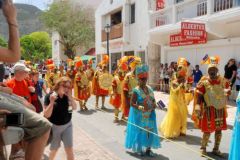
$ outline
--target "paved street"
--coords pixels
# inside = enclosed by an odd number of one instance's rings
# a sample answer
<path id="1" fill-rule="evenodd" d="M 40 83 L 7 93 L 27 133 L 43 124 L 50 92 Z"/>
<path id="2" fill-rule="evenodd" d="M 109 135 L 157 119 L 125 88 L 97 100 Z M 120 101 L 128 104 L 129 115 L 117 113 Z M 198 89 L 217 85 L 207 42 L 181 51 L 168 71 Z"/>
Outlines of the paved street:
<path id="1" fill-rule="evenodd" d="M 141 157 L 137 156 L 131 152 L 124 149 L 124 144 L 126 123 L 122 122 L 118 124 L 114 124 L 113 121 L 114 118 L 113 109 L 108 103 L 106 104 L 107 110 L 103 111 L 96 111 L 94 108 L 95 101 L 95 97 L 91 97 L 88 103 L 89 111 L 85 112 L 74 112 L 73 116 L 74 132 L 74 149 L 76 160 L 144 160 L 149 160 L 147 159 L 156 160 L 202 160 L 207 159 L 200 156 L 198 152 L 199 151 L 201 136 L 202 136 L 201 132 L 193 127 L 192 121 L 188 118 L 188 129 L 186 137 L 181 137 L 177 139 L 172 142 L 166 140 L 162 140 L 162 148 L 154 151 L 157 155 L 155 158 L 151 158 Z M 232 131 L 229 129 L 226 131 L 224 131 L 220 150 L 224 153 L 224 157 L 228 156 L 229 145 Z M 162 99 L 167 105 L 168 101 L 168 95 L 157 92 L 155 94 L 157 100 Z M 158 123 L 159 125 L 167 111 L 157 110 L 157 116 Z M 56 160 L 64 160 L 65 158 L 63 149 L 60 149 Z M 229 108 L 229 120 L 233 120 L 234 116 L 235 109 L 233 105 L 233 107 Z M 214 135 L 212 135 L 209 144 L 208 151 L 210 152 L 212 150 L 214 141 Z M 228 158 L 220 158 L 215 157 L 209 153 L 209 154 L 213 159 L 217 159 L 222 160 Z M 190 104 L 189 109 L 189 113 L 191 113 L 192 108 Z M 46 155 L 48 151 L 47 149 Z"/>

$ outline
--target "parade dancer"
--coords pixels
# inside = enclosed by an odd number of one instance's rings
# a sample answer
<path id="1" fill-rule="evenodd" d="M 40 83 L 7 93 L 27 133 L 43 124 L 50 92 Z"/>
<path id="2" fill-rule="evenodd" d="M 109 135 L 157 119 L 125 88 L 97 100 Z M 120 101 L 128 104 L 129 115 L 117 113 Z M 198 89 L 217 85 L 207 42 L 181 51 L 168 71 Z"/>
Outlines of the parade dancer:
<path id="1" fill-rule="evenodd" d="M 98 109 L 99 96 L 100 97 L 102 97 L 102 109 L 105 109 L 105 97 L 108 96 L 109 92 L 108 87 L 111 87 L 112 78 L 110 74 L 108 73 L 107 66 L 109 59 L 110 58 L 106 55 L 105 55 L 102 62 L 97 66 L 101 67 L 95 72 L 93 80 L 93 94 L 96 95 L 96 103 L 95 108 Z M 105 86 L 105 82 L 106 83 L 110 84 L 110 86 L 104 87 L 102 86 Z M 110 79 L 108 78 L 111 77 Z"/>
<path id="2" fill-rule="evenodd" d="M 92 67 L 93 62 L 91 58 L 88 62 L 88 67 L 86 71 L 86 72 L 88 76 L 89 81 L 92 81 L 94 76 L 95 71 L 94 70 Z"/>
<path id="3" fill-rule="evenodd" d="M 72 83 L 73 85 L 74 83 L 75 76 L 77 72 L 75 69 L 74 62 L 70 59 L 68 59 L 68 67 L 69 67 L 67 71 L 66 76 L 71 79 Z"/>
<path id="4" fill-rule="evenodd" d="M 159 128 L 160 131 L 164 137 L 169 138 L 175 138 L 177 137 L 186 135 L 187 123 L 187 113 L 188 113 L 186 100 L 185 99 L 185 94 L 187 89 L 186 85 L 187 71 L 187 62 L 185 58 L 180 58 L 178 62 L 178 68 L 176 73 L 176 77 L 172 80 L 171 79 L 170 90 L 170 97 L 168 109 L 167 113 L 162 122 Z"/>
<path id="5" fill-rule="evenodd" d="M 237 110 L 235 120 L 232 136 L 231 144 L 230 149 L 228 160 L 239 160 L 240 158 L 239 146 L 240 142 L 240 91 L 239 93 L 236 101 L 237 103 Z"/>
<path id="6" fill-rule="evenodd" d="M 87 110 L 89 109 L 86 106 L 86 104 L 90 96 L 89 81 L 87 75 L 83 69 L 83 64 L 82 60 L 78 60 L 75 65 L 78 70 L 77 74 L 75 75 L 74 94 L 75 98 L 79 101 L 80 109 L 80 111 Z"/>
<path id="7" fill-rule="evenodd" d="M 139 86 L 133 89 L 133 94 L 131 100 L 131 106 L 128 121 L 127 129 L 126 134 L 125 147 L 134 151 L 142 156 L 145 155 L 150 156 L 154 156 L 153 151 L 152 153 L 151 148 L 155 149 L 160 148 L 160 139 L 157 135 L 156 113 L 155 112 L 156 104 L 153 91 L 151 87 L 146 85 L 148 77 L 148 70 L 149 72 L 148 66 L 144 65 L 137 67 L 136 72 L 138 78 Z"/>
<path id="8" fill-rule="evenodd" d="M 215 132 L 215 142 L 214 147 L 212 153 L 218 156 L 223 156 L 219 149 L 220 144 L 222 137 L 222 130 L 227 130 L 227 125 L 226 120 L 227 114 L 226 105 L 227 97 L 230 93 L 230 86 L 229 82 L 218 74 L 218 67 L 219 57 L 211 57 L 204 63 L 208 64 L 208 75 L 203 77 L 199 82 L 196 89 L 195 93 L 195 97 L 194 108 L 192 118 L 194 120 L 195 124 L 203 133 L 201 145 L 201 151 L 203 155 L 207 155 L 206 149 L 209 139 L 211 133 Z"/>
<path id="9" fill-rule="evenodd" d="M 127 63 L 129 66 L 129 71 L 126 75 L 124 81 L 123 87 L 122 100 L 123 101 L 122 106 L 122 110 L 123 114 L 122 119 L 125 120 L 126 120 L 126 117 L 128 117 L 130 108 L 130 101 L 132 94 L 133 89 L 137 86 L 138 82 L 136 77 L 135 74 L 135 70 L 136 66 L 140 64 L 141 63 L 141 59 L 139 57 L 133 56 L 126 56 L 121 59 L 121 63 Z"/>
<path id="10" fill-rule="evenodd" d="M 122 92 L 124 79 L 125 73 L 127 71 L 128 67 L 126 63 L 122 63 L 122 65 L 121 63 L 117 70 L 117 74 L 115 75 L 112 83 L 113 93 L 111 96 L 110 101 L 110 105 L 111 103 L 114 107 L 115 118 L 114 122 L 116 123 L 120 120 L 118 118 L 120 110 L 122 104 L 122 100 L 121 96 Z"/>

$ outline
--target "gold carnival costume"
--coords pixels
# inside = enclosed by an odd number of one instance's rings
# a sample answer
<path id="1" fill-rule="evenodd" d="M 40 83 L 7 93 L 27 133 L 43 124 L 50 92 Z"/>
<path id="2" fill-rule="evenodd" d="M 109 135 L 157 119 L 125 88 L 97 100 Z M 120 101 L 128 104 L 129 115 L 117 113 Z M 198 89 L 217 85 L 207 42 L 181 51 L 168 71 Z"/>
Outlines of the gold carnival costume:
<path id="1" fill-rule="evenodd" d="M 124 79 L 123 89 L 122 94 L 122 104 L 121 108 L 123 113 L 123 118 L 124 120 L 127 116 L 128 118 L 130 107 L 130 101 L 132 94 L 133 89 L 138 85 L 138 82 L 135 73 L 135 68 L 139 65 L 141 64 L 141 59 L 140 57 L 132 56 L 124 56 L 120 61 L 120 63 L 126 63 L 128 65 L 130 70 L 129 71 L 126 75 Z"/>
<path id="2" fill-rule="evenodd" d="M 112 80 L 113 93 L 110 98 L 110 104 L 112 104 L 113 105 L 115 109 L 114 111 L 115 115 L 115 119 L 114 122 L 118 122 L 118 117 L 122 103 L 122 100 L 121 95 L 122 95 L 124 79 L 125 73 L 128 69 L 128 68 L 127 64 L 123 63 L 119 65 L 117 71 L 115 72 L 117 72 L 115 76 L 114 77 L 113 82 Z"/>
<path id="3" fill-rule="evenodd" d="M 194 109 L 193 113 L 192 118 L 195 123 L 195 126 L 203 131 L 203 136 L 201 146 L 201 151 L 203 155 L 207 155 L 206 149 L 209 139 L 211 133 L 215 131 L 215 142 L 213 150 L 213 154 L 219 156 L 223 156 L 219 150 L 219 146 L 221 141 L 222 135 L 222 130 L 227 130 L 227 125 L 226 121 L 227 115 L 226 105 L 227 97 L 230 93 L 231 90 L 229 81 L 218 75 L 218 69 L 219 57 L 208 57 L 204 64 L 208 64 L 208 76 L 203 76 L 197 85 L 194 97 Z"/>
<path id="4" fill-rule="evenodd" d="M 98 108 L 98 102 L 100 95 L 102 98 L 102 107 L 104 110 L 105 106 L 104 107 L 105 100 L 105 96 L 109 95 L 109 91 L 111 87 L 112 83 L 112 79 L 113 79 L 112 75 L 108 73 L 107 67 L 109 62 L 109 58 L 108 55 L 104 55 L 103 60 L 102 62 L 98 64 L 98 68 L 95 73 L 93 79 L 92 84 L 93 94 L 96 95 L 96 108 Z"/>
<path id="5" fill-rule="evenodd" d="M 81 112 L 83 110 L 88 110 L 88 107 L 87 109 L 86 104 L 90 96 L 89 80 L 88 79 L 87 75 L 85 71 L 83 71 L 83 63 L 81 59 L 79 59 L 76 63 L 75 65 L 78 70 L 77 74 L 75 75 L 74 86 L 74 95 L 75 97 L 79 102 Z"/>

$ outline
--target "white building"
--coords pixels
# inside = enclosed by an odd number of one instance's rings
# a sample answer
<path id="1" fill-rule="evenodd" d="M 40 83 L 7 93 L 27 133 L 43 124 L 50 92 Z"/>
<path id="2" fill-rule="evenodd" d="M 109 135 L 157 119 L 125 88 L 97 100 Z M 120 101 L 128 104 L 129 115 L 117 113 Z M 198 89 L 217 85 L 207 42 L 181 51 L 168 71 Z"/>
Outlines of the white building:
<path id="1" fill-rule="evenodd" d="M 224 72 L 224 66 L 230 58 L 234 58 L 239 61 L 240 59 L 240 1 L 238 0 L 176 0 L 178 1 L 171 0 L 167 0 L 164 5 L 163 9 L 157 9 L 156 5 L 158 0 L 151 0 L 150 15 L 151 22 L 150 25 L 151 29 L 149 30 L 150 42 L 154 44 L 153 46 L 162 48 L 157 54 L 161 55 L 159 60 L 163 63 L 169 63 L 173 61 L 177 61 L 179 57 L 186 57 L 191 63 L 193 65 L 199 64 L 203 57 L 207 54 L 210 56 L 217 55 L 221 57 L 220 64 L 220 73 L 223 74 Z M 172 35 L 180 32 L 181 28 L 181 22 L 191 22 L 204 23 L 206 27 L 207 37 L 207 43 L 198 45 L 181 46 L 175 47 L 170 47 L 170 35 Z M 204 66 L 200 66 L 204 73 L 206 73 L 206 66 L 202 65 Z"/>
<path id="2" fill-rule="evenodd" d="M 96 51 L 98 63 L 101 59 L 101 55 L 106 54 L 107 52 L 107 44 L 106 40 L 107 35 L 104 30 L 104 26 L 111 25 L 110 39 L 109 43 L 110 51 L 109 60 L 110 58 L 110 70 L 112 71 L 116 70 L 117 62 L 122 56 L 127 55 L 136 55 L 142 57 L 143 63 L 147 63 L 147 59 L 148 33 L 149 27 L 148 0 L 102 0 L 104 1 L 100 4 L 95 13 L 96 25 Z"/>

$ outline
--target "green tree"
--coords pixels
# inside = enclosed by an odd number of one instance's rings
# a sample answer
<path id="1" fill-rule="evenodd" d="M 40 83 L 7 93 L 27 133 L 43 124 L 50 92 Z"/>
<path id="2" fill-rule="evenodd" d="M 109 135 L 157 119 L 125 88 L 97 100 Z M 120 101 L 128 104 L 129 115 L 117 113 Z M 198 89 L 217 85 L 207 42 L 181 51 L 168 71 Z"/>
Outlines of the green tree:
<path id="1" fill-rule="evenodd" d="M 64 50 L 64 54 L 68 56 L 70 58 L 74 58 L 76 55 L 76 50 L 77 48 L 81 48 L 81 50 L 85 51 L 91 47 L 94 46 L 94 21 L 93 10 L 90 8 L 85 8 L 82 6 L 80 6 L 69 1 L 64 1 L 60 2 L 56 2 L 51 5 L 47 11 L 42 14 L 41 18 L 44 23 L 46 27 L 52 31 L 57 31 L 62 39 L 58 41 L 63 45 Z"/>
<path id="2" fill-rule="evenodd" d="M 4 39 L 4 38 L 0 36 L 0 47 L 7 47 L 8 44 L 7 43 Z"/>
<path id="3" fill-rule="evenodd" d="M 22 37 L 21 37 L 20 41 L 22 49 L 22 56 L 25 60 L 29 60 L 33 62 L 37 62 L 44 59 L 51 57 L 51 50 L 52 52 L 51 44 L 51 40 L 48 33 L 46 32 L 34 32 L 30 34 Z"/>

